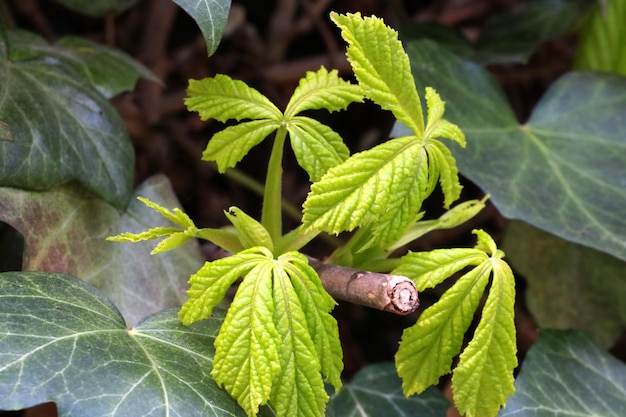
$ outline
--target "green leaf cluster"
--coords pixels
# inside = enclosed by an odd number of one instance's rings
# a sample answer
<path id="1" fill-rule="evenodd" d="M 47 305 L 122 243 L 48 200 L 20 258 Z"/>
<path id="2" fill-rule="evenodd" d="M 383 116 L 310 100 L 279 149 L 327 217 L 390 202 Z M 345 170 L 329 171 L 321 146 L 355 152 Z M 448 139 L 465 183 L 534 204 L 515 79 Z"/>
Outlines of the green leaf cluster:
<path id="1" fill-rule="evenodd" d="M 270 402 L 278 416 L 322 416 L 328 399 L 322 376 L 338 390 L 341 385 L 342 355 L 336 322 L 329 313 L 336 303 L 325 291 L 317 274 L 309 265 L 305 256 L 296 252 L 286 253 L 275 259 L 270 251 L 263 247 L 252 247 L 229 257 L 209 262 L 191 278 L 188 299 L 178 313 L 183 323 L 188 325 L 211 316 L 214 308 L 223 298 L 227 290 L 239 277 L 243 277 L 220 332 L 215 341 L 216 352 L 211 376 L 232 395 L 250 416 L 256 415 L 261 405 Z"/>
<path id="2" fill-rule="evenodd" d="M 362 102 L 362 93 L 359 87 L 341 79 L 336 70 L 328 71 L 322 66 L 317 72 L 309 72 L 300 82 L 283 113 L 268 99 L 259 92 L 241 81 L 219 74 L 214 77 L 201 80 L 190 80 L 187 97 L 185 103 L 190 110 L 198 112 L 203 120 L 211 118 L 223 122 L 233 119 L 244 122 L 226 128 L 212 137 L 203 154 L 203 160 L 216 161 L 220 172 L 236 165 L 250 150 L 273 132 L 280 130 L 288 132 L 292 148 L 298 162 L 307 172 L 312 180 L 316 181 L 330 168 L 344 161 L 349 155 L 349 151 L 339 135 L 327 126 L 310 117 L 298 115 L 303 111 L 323 108 L 332 111 L 345 109 L 351 102 Z"/>
<path id="3" fill-rule="evenodd" d="M 464 135 L 458 127 L 444 119 L 444 103 L 434 89 L 426 88 L 427 120 L 424 124 L 421 104 L 411 72 L 409 60 L 395 31 L 384 25 L 383 21 L 375 17 L 362 18 L 360 14 L 339 15 L 333 12 L 330 17 L 342 30 L 342 36 L 348 42 L 347 56 L 365 96 L 383 108 L 392 112 L 396 118 L 411 128 L 411 134 L 390 140 L 373 148 L 356 154 L 343 163 L 329 169 L 320 180 L 312 185 L 311 192 L 304 204 L 303 231 L 320 230 L 335 234 L 371 224 L 371 238 L 364 247 L 388 244 L 401 237 L 408 227 L 418 219 L 418 213 L 423 201 L 430 195 L 439 181 L 444 194 L 444 204 L 447 209 L 459 196 L 461 190 L 455 161 L 447 147 L 437 138 L 446 137 L 461 145 L 465 145 Z"/>
<path id="4" fill-rule="evenodd" d="M 491 278 L 491 284 L 482 311 L 482 316 L 471 340 L 461 354 L 452 378 L 453 397 L 458 410 L 464 415 L 480 417 L 495 416 L 513 391 L 513 370 L 517 366 L 514 316 L 515 282 L 511 269 L 503 259 L 504 254 L 484 231 L 477 230 L 478 242 L 474 249 L 447 249 L 418 253 L 409 253 L 402 258 L 401 265 L 392 273 L 413 278 L 419 291 L 434 287 L 450 276 L 471 266 L 441 297 L 437 302 L 422 313 L 414 326 L 405 330 L 396 357 L 397 371 L 403 380 L 404 394 L 420 393 L 431 385 L 438 383 L 440 377 L 450 372 L 453 359 L 461 350 L 465 334 L 481 301 L 485 289 Z"/>
<path id="5" fill-rule="evenodd" d="M 121 234 L 112 239 L 132 241 L 165 237 L 153 253 L 171 249 L 195 237 L 208 239 L 234 255 L 205 264 L 189 281 L 188 298 L 178 314 L 186 326 L 209 317 L 234 283 L 239 285 L 216 341 L 212 377 L 233 396 L 249 416 L 256 415 L 264 404 L 270 404 L 279 416 L 322 416 L 328 399 L 323 381 L 341 387 L 342 354 L 335 321 L 330 314 L 335 302 L 323 288 L 318 275 L 298 249 L 322 231 L 335 234 L 359 228 L 348 243 L 330 258 L 368 266 L 374 270 L 391 269 L 399 264 L 386 258 L 392 251 L 434 229 L 453 228 L 479 212 L 486 200 L 465 202 L 449 209 L 462 193 L 455 160 L 441 137 L 465 147 L 465 136 L 457 126 L 444 119 L 445 104 L 434 89 L 426 87 L 424 111 L 412 75 L 409 60 L 395 32 L 379 18 L 331 14 L 332 20 L 339 26 L 348 45 L 347 55 L 359 84 L 343 81 L 335 70 L 308 72 L 298 85 L 283 112 L 258 91 L 225 75 L 189 82 L 187 108 L 198 112 L 202 120 L 237 121 L 211 137 L 202 159 L 216 162 L 220 173 L 234 167 L 254 147 L 271 134 L 276 133 L 268 167 L 261 222 L 232 206 L 225 214 L 234 227 L 222 229 L 198 229 L 180 209 L 168 210 L 146 199 L 142 201 L 178 227 L 161 227 L 137 234 Z M 493 416 L 512 391 L 512 370 L 516 366 L 513 318 L 514 283 L 512 274 L 490 236 L 478 230 L 479 242 L 475 249 L 452 249 L 404 256 L 393 274 L 414 277 L 420 290 L 435 285 L 467 266 L 475 266 L 404 335 L 396 361 L 406 395 L 423 391 L 451 369 L 452 358 L 460 351 L 463 338 L 491 276 L 492 282 L 482 319 L 453 376 L 454 398 L 461 411 L 471 416 Z M 410 133 L 351 156 L 341 137 L 328 127 L 300 113 L 321 108 L 336 112 L 367 97 L 410 128 Z M 288 134 L 296 158 L 314 183 L 305 202 L 301 227 L 283 236 L 280 207 L 282 150 Z M 448 212 L 436 220 L 422 221 L 421 203 L 440 185 Z"/>

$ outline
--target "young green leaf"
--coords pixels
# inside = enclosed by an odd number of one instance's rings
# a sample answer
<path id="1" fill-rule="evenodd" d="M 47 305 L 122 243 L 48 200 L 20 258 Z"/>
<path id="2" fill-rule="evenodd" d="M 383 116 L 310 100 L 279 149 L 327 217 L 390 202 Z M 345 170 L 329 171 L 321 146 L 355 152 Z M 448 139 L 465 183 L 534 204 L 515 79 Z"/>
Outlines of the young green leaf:
<path id="1" fill-rule="evenodd" d="M 256 246 L 261 246 L 273 250 L 274 245 L 268 231 L 265 228 L 261 223 L 249 216 L 240 209 L 236 207 L 231 207 L 225 214 L 234 226 L 236 228 L 239 239 L 245 248 L 250 248 Z"/>
<path id="2" fill-rule="evenodd" d="M 256 145 L 276 130 L 284 126 L 290 134 L 290 140 L 299 164 L 303 167 L 314 181 L 319 179 L 329 168 L 343 162 L 349 155 L 349 151 L 338 134 L 328 127 L 310 118 L 296 116 L 300 111 L 324 108 L 330 111 L 345 109 L 353 101 L 363 102 L 363 94 L 359 86 L 341 79 L 335 70 L 328 72 L 323 66 L 317 72 L 308 72 L 300 82 L 287 106 L 284 114 L 262 94 L 242 82 L 223 75 L 198 81 L 194 80 L 190 81 L 186 103 L 189 110 L 198 111 L 203 120 L 213 118 L 219 121 L 253 119 L 249 121 L 228 127 L 213 136 L 203 154 L 203 159 L 217 162 L 219 171 L 224 172 L 228 167 L 233 167 Z"/>
<path id="3" fill-rule="evenodd" d="M 320 181 L 313 184 L 309 195 L 304 204 L 303 221 L 304 228 L 303 232 L 318 229 L 333 233 L 352 230 L 356 227 L 375 221 L 374 233 L 382 237 L 395 237 L 401 235 L 407 225 L 415 220 L 424 197 L 420 195 L 418 185 L 428 180 L 426 156 L 422 147 L 411 137 L 403 137 L 388 141 L 369 150 L 355 154 L 345 162 L 329 170 Z"/>
<path id="4" fill-rule="evenodd" d="M 450 372 L 453 358 L 460 350 L 463 342 L 463 338 L 473 318 L 474 313 L 489 279 L 489 269 L 482 265 L 463 275 L 450 289 L 446 291 L 439 301 L 424 311 L 420 316 L 416 324 L 403 332 L 402 339 L 395 358 L 399 376 L 403 379 L 403 390 L 406 396 L 416 393 L 420 393 L 430 386 L 438 383 L 440 377 Z"/>
<path id="5" fill-rule="evenodd" d="M 184 325 L 189 325 L 195 322 L 209 317 L 214 307 L 223 299 L 228 288 L 241 276 L 245 275 L 257 265 L 272 256 L 268 249 L 256 247 L 244 250 L 234 255 L 206 263 L 200 270 L 189 279 L 190 287 L 187 292 L 188 298 L 182 306 L 179 312 L 179 317 Z"/>
<path id="6" fill-rule="evenodd" d="M 358 81 L 366 96 L 384 109 L 391 111 L 398 120 L 410 127 L 416 136 L 421 136 L 424 132 L 424 125 L 420 100 L 414 87 L 415 83 L 411 72 L 409 60 L 398 37 L 397 32 L 385 25 L 382 19 L 371 17 L 362 18 L 360 13 L 343 15 L 332 12 L 330 16 L 332 21 L 342 30 L 341 35 L 348 44 L 347 56 Z"/>
<path id="7" fill-rule="evenodd" d="M 309 174 L 311 181 L 317 181 L 331 168 L 346 160 L 349 156 L 349 150 L 339 135 L 330 128 L 314 119 L 303 116 L 296 116 L 290 120 L 287 128 L 289 133 L 291 146 L 300 166 Z"/>
<path id="8" fill-rule="evenodd" d="M 245 276 L 227 313 L 221 329 L 215 341 L 216 351 L 211 375 L 220 387 L 224 387 L 237 401 L 250 417 L 258 414 L 259 406 L 268 402 L 275 379 L 281 371 L 279 352 L 284 347 L 279 344 L 280 338 L 273 320 L 275 307 L 273 292 L 272 260 L 265 256 L 263 260 L 258 260 L 254 266 Z"/>
<path id="9" fill-rule="evenodd" d="M 292 252 L 283 255 L 279 259 L 284 262 L 285 269 L 290 278 L 295 291 L 305 313 L 306 321 L 315 345 L 321 366 L 321 373 L 326 376 L 326 381 L 333 385 L 337 392 L 342 385 L 340 375 L 343 368 L 342 352 L 338 337 L 338 330 L 337 323 L 329 313 L 337 305 L 335 301 L 324 289 L 317 273 L 309 264 L 305 256 L 297 252 Z"/>
<path id="10" fill-rule="evenodd" d="M 393 139 L 366 151 L 354 155 L 344 162 L 328 170 L 321 179 L 312 185 L 311 192 L 304 204 L 302 233 L 319 230 L 334 234 L 371 224 L 372 237 L 359 251 L 374 246 L 388 246 L 401 237 L 410 225 L 418 219 L 422 203 L 440 182 L 444 196 L 444 203 L 447 207 L 460 196 L 461 188 L 455 161 L 450 152 L 437 138 L 445 136 L 464 146 L 464 136 L 458 127 L 443 119 L 445 104 L 433 89 L 426 89 L 428 116 L 425 132 L 420 101 L 414 86 L 406 54 L 397 38 L 397 33 L 386 26 L 378 18 L 361 18 L 360 14 L 346 15 L 331 14 L 333 20 L 342 30 L 342 35 L 348 43 L 348 57 L 359 82 L 367 96 L 383 108 L 393 111 L 396 118 L 411 127 L 415 135 Z"/>
<path id="11" fill-rule="evenodd" d="M 452 380 L 453 398 L 460 413 L 471 417 L 496 416 L 508 398 L 514 391 L 514 379 L 512 370 L 517 366 L 514 317 L 515 281 L 511 270 L 507 264 L 499 258 L 492 261 L 493 278 L 489 294 L 482 312 L 482 317 L 471 341 L 460 356 L 459 363 L 455 369 Z"/>
<path id="12" fill-rule="evenodd" d="M 291 119 L 304 110 L 325 109 L 331 112 L 341 110 L 345 110 L 350 103 L 355 102 L 363 102 L 363 93 L 360 87 L 342 79 L 338 75 L 337 69 L 329 72 L 322 66 L 317 72 L 308 71 L 305 76 L 300 81 L 288 103 L 285 112 L 285 119 Z"/>
<path id="13" fill-rule="evenodd" d="M 178 314 L 185 325 L 210 316 L 215 305 L 220 302 L 229 286 L 239 277 L 243 278 L 215 343 L 216 353 L 212 375 L 218 384 L 226 389 L 252 417 L 261 406 L 269 401 L 279 416 L 322 416 L 328 397 L 324 387 L 323 376 L 338 389 L 341 385 L 342 355 L 336 320 L 329 314 L 336 302 L 324 291 L 318 275 L 304 256 L 296 252 L 289 252 L 274 259 L 268 248 L 254 246 L 230 257 L 207 263 L 190 281 L 189 298 Z"/>
<path id="14" fill-rule="evenodd" d="M 476 266 L 464 275 L 432 306 L 423 312 L 414 326 L 405 330 L 396 358 L 397 371 L 403 380 L 403 390 L 406 395 L 421 392 L 429 386 L 438 382 L 440 376 L 449 373 L 453 357 L 460 351 L 465 333 L 472 319 L 490 277 L 494 276 L 479 324 L 469 344 L 461 355 L 459 364 L 453 372 L 453 398 L 458 409 L 470 417 L 494 417 L 513 390 L 513 370 L 517 364 L 513 305 L 515 297 L 515 282 L 511 270 L 501 258 L 505 255 L 496 246 L 492 238 L 485 231 L 475 230 L 479 242 L 474 249 L 437 250 L 422 254 L 411 253 L 402 258 L 402 264 L 393 273 L 402 273 L 414 279 L 417 287 L 422 289 L 434 286 L 450 275 L 470 265 Z"/>
<path id="15" fill-rule="evenodd" d="M 184 244 L 193 238 L 199 238 L 211 241 L 218 246 L 226 250 L 233 252 L 238 252 L 244 249 L 234 234 L 226 230 L 206 228 L 198 229 L 186 213 L 177 208 L 170 210 L 157 204 L 144 197 L 137 197 L 142 203 L 151 208 L 168 220 L 182 227 L 183 228 L 171 227 L 159 227 L 150 229 L 140 233 L 122 233 L 115 236 L 109 236 L 106 240 L 120 242 L 137 242 L 145 240 L 150 240 L 165 237 L 165 239 L 159 243 L 151 253 L 153 255 L 174 249 Z"/>
<path id="16" fill-rule="evenodd" d="M 228 168 L 234 167 L 251 149 L 280 127 L 280 122 L 264 119 L 245 122 L 232 126 L 230 126 L 217 133 L 212 137 L 202 155 L 202 159 L 206 161 L 216 161 L 219 172 L 223 173 Z"/>
<path id="17" fill-rule="evenodd" d="M 274 322 L 280 337 L 280 349 L 279 353 L 281 369 L 280 374 L 274 382 L 271 399 L 273 405 L 278 415 L 315 417 L 323 415 L 326 402 L 330 400 L 324 388 L 320 372 L 321 370 L 317 351 L 311 337 L 312 333 L 307 324 L 306 314 L 303 307 L 286 270 L 282 268 L 275 268 L 273 272 L 275 313 Z"/>
<path id="18" fill-rule="evenodd" d="M 190 111 L 198 111 L 202 120 L 215 119 L 222 122 L 232 119 L 238 120 L 249 119 L 266 119 L 278 121 L 282 120 L 282 113 L 272 102 L 259 92 L 239 80 L 234 80 L 226 75 L 218 74 L 214 77 L 201 80 L 190 80 L 187 92 L 188 96 L 185 100 L 185 104 Z"/>
<path id="19" fill-rule="evenodd" d="M 431 220 L 421 220 L 410 226 L 402 237 L 387 248 L 390 251 L 396 250 L 414 240 L 434 230 L 450 229 L 459 226 L 475 216 L 485 207 L 485 203 L 489 196 L 485 196 L 482 200 L 471 200 L 465 201 L 453 207 L 444 213 L 439 219 Z"/>

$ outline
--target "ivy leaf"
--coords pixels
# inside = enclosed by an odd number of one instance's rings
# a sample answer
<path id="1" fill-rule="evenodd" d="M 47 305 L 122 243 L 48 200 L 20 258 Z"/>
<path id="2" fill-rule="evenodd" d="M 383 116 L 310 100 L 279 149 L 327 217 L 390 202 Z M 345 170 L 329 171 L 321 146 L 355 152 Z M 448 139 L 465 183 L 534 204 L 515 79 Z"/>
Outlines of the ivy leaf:
<path id="1" fill-rule="evenodd" d="M 155 75 L 143 65 L 121 50 L 88 40 L 84 38 L 70 36 L 62 38 L 51 46 L 45 39 L 31 32 L 13 29 L 6 31 L 10 47 L 10 60 L 19 61 L 36 58 L 54 58 L 76 71 L 83 78 L 88 81 L 106 98 L 110 98 L 120 93 L 132 90 L 138 78 L 141 77 L 155 82 L 159 82 Z"/>
<path id="2" fill-rule="evenodd" d="M 285 118 L 290 119 L 299 113 L 305 110 L 320 109 L 325 109 L 331 112 L 341 110 L 345 110 L 350 103 L 355 102 L 363 102 L 363 94 L 360 87 L 340 78 L 336 69 L 329 72 L 322 66 L 317 72 L 307 71 L 305 77 L 301 79 L 287 105 L 285 112 Z"/>
<path id="3" fill-rule="evenodd" d="M 240 209 L 236 207 L 231 207 L 228 212 L 224 212 L 228 218 L 233 224 L 237 231 L 238 236 L 244 248 L 250 248 L 256 246 L 260 246 L 265 247 L 272 251 L 274 246 L 271 237 L 269 233 L 261 223 L 249 216 Z"/>
<path id="4" fill-rule="evenodd" d="M 218 311 L 213 317 L 189 327 L 182 326 L 174 311 L 170 309 L 148 317 L 128 330 L 118 310 L 94 287 L 68 275 L 46 272 L 7 272 L 0 275 L 0 409 L 21 409 L 45 402 L 55 402 L 60 416 L 158 416 L 173 415 L 184 416 L 199 415 L 214 417 L 244 417 L 245 413 L 225 391 L 219 389 L 210 376 L 214 353 L 213 342 L 223 320 L 223 313 Z"/>
<path id="5" fill-rule="evenodd" d="M 379 417 L 409 417 L 413 416 L 428 417 L 445 417 L 450 404 L 436 387 L 431 387 L 421 394 L 407 398 L 401 392 L 401 380 L 398 378 L 394 363 L 380 363 L 367 366 L 358 372 L 349 383 L 344 386 L 341 391 L 331 399 L 327 412 L 327 417 L 342 416 Z"/>
<path id="6" fill-rule="evenodd" d="M 515 283 L 511 270 L 502 259 L 504 255 L 485 232 L 477 230 L 478 242 L 475 249 L 436 250 L 425 254 L 410 254 L 402 258 L 401 266 L 392 272 L 396 274 L 404 274 L 415 279 L 417 288 L 425 288 L 438 284 L 447 276 L 471 264 L 476 266 L 458 279 L 450 289 L 445 292 L 438 302 L 424 311 L 414 326 L 405 330 L 396 357 L 397 372 L 403 380 L 403 390 L 406 395 L 422 392 L 429 386 L 437 383 L 440 376 L 449 373 L 453 358 L 461 349 L 464 336 L 472 320 L 490 276 L 494 276 L 479 324 L 470 342 L 461 355 L 459 364 L 453 372 L 453 398 L 458 409 L 469 416 L 484 417 L 495 416 L 513 390 L 513 371 L 517 364 L 513 306 L 515 295 Z"/>
<path id="7" fill-rule="evenodd" d="M 346 160 L 349 156 L 349 150 L 339 135 L 330 128 L 314 119 L 302 116 L 296 116 L 290 120 L 287 128 L 292 148 L 300 166 L 309 174 L 311 181 L 317 181 L 331 168 Z"/>
<path id="8" fill-rule="evenodd" d="M 330 16 L 332 21 L 342 30 L 341 35 L 348 44 L 347 56 L 358 81 L 366 96 L 384 109 L 391 111 L 397 119 L 410 127 L 416 136 L 421 137 L 424 131 L 424 124 L 420 100 L 416 91 L 409 61 L 396 32 L 384 24 L 383 20 L 375 17 L 361 17 L 360 13 L 343 15 L 332 12 Z"/>
<path id="9" fill-rule="evenodd" d="M 227 23 L 231 2 L 230 0 L 172 0 L 177 4 L 196 21 L 202 32 L 207 46 L 207 51 L 209 56 L 213 54 L 217 48 L 221 39 Z"/>
<path id="10" fill-rule="evenodd" d="M 605 416 L 618 417 L 623 415 L 626 404 L 624 393 L 626 389 L 626 367 L 623 362 L 596 345 L 583 334 L 577 331 L 549 330 L 541 330 L 539 339 L 527 353 L 520 372 L 515 381 L 516 392 L 510 398 L 498 417 L 544 417 L 548 409 L 552 415 L 588 417 Z"/>
<path id="11" fill-rule="evenodd" d="M 67 7 L 78 12 L 86 14 L 95 17 L 101 17 L 112 13 L 119 14 L 134 4 L 137 0 L 102 0 L 95 2 L 87 0 L 58 0 Z"/>
<path id="12" fill-rule="evenodd" d="M 127 210 L 122 212 L 86 190 L 77 183 L 71 183 L 45 191 L 30 191 L 12 188 L 0 188 L 0 221 L 9 224 L 24 237 L 24 252 L 18 263 L 18 268 L 25 270 L 54 271 L 80 276 L 106 294 L 122 313 L 128 324 L 132 324 L 146 316 L 169 307 L 180 306 L 184 300 L 184 290 L 188 277 L 202 266 L 205 260 L 197 243 L 193 240 L 177 250 L 164 253 L 157 257 L 148 255 L 153 247 L 148 243 L 129 244 L 106 241 L 105 236 L 121 231 L 139 232 L 151 226 L 157 230 L 177 230 L 165 218 L 133 197 Z M 135 192 L 170 206 L 180 205 L 166 177 L 160 175 L 149 178 L 137 188 Z"/>
<path id="13" fill-rule="evenodd" d="M 185 100 L 188 109 L 199 113 L 202 120 L 215 119 L 222 122 L 232 119 L 238 120 L 249 119 L 266 119 L 278 121 L 282 120 L 282 113 L 273 103 L 258 91 L 250 87 L 242 81 L 233 79 L 226 75 L 218 74 L 214 77 L 197 80 L 190 80 L 187 92 L 188 96 Z"/>
<path id="14" fill-rule="evenodd" d="M 0 104 L 0 122 L 10 125 L 13 141 L 0 141 L 0 185 L 4 186 L 31 189 L 49 189 L 62 183 L 77 180 L 90 190 L 118 208 L 125 209 L 129 202 L 132 192 L 134 157 L 133 149 L 122 121 L 113 107 L 94 87 L 91 83 L 62 61 L 52 57 L 42 57 L 9 62 L 0 57 L 0 96 L 5 97 Z"/>

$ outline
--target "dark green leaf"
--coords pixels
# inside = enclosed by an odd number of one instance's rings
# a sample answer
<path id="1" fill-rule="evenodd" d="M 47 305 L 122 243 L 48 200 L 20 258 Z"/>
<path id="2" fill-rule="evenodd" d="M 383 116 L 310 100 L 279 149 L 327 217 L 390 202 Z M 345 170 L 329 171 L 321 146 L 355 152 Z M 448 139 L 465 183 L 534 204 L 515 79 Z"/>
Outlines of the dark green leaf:
<path id="1" fill-rule="evenodd" d="M 128 323 L 133 323 L 148 314 L 183 303 L 187 278 L 203 264 L 203 257 L 196 242 L 190 242 L 180 249 L 155 256 L 148 255 L 154 246 L 153 242 L 131 243 L 121 243 L 106 241 L 106 237 L 122 231 L 138 232 L 152 226 L 170 226 L 168 222 L 156 212 L 134 198 L 126 213 L 120 213 L 112 207 L 75 184 L 43 192 L 36 192 L 0 187 L 0 220 L 11 225 L 23 235 L 25 240 L 24 269 L 63 272 L 82 277 L 107 294 L 121 310 Z M 167 179 L 161 175 L 150 179 L 137 189 L 136 193 L 169 206 L 179 205 Z"/>
<path id="2" fill-rule="evenodd" d="M 99 291 L 84 282 L 63 274 L 36 272 L 0 273 L 0 409 L 18 409 L 49 401 L 56 402 L 60 416 L 90 417 L 95 416 L 246 416 L 229 395 L 218 388 L 210 376 L 214 351 L 213 342 L 223 319 L 223 313 L 216 313 L 214 317 L 187 327 L 181 325 L 175 311 L 167 310 L 150 317 L 128 330 L 119 312 Z"/>
<path id="3" fill-rule="evenodd" d="M 187 12 L 196 22 L 202 31 L 207 46 L 208 56 L 212 55 L 215 51 L 223 34 L 226 25 L 231 3 L 231 0 L 172 0 Z"/>
<path id="4" fill-rule="evenodd" d="M 437 388 L 431 387 L 421 394 L 407 398 L 402 393 L 401 379 L 396 374 L 394 363 L 383 363 L 368 366 L 357 373 L 349 384 L 345 384 L 338 394 L 332 398 L 327 408 L 326 416 L 331 417 L 357 416 L 364 417 L 410 417 L 414 416 L 425 417 L 445 417 L 449 404 Z"/>
<path id="5" fill-rule="evenodd" d="M 475 57 L 482 63 L 526 62 L 533 52 L 543 43 L 554 38 L 573 32 L 585 16 L 594 2 L 589 0 L 576 0 L 572 1 L 560 0 L 551 0 L 547 1 L 528 1 L 524 8 L 511 11 L 494 16 L 488 20 L 482 29 L 476 47 L 477 51 Z"/>
<path id="6" fill-rule="evenodd" d="M 500 413 L 498 417 L 543 417 L 547 416 L 564 417 L 622 417 L 626 408 L 626 366 L 595 345 L 588 339 L 578 332 L 572 331 L 553 331 L 543 330 L 539 341 L 529 350 L 515 384 L 516 392 L 509 400 L 504 410 Z"/>
<path id="7" fill-rule="evenodd" d="M 626 204 L 626 126 L 623 116 L 626 112 L 626 79 L 615 75 L 584 72 L 569 73 L 554 83 L 535 109 L 526 125 L 520 125 L 493 77 L 477 65 L 463 61 L 430 42 L 421 41 L 411 44 L 408 48 L 417 82 L 434 86 L 447 102 L 448 119 L 460 126 L 467 136 L 467 149 L 452 146 L 460 171 L 492 196 L 491 200 L 505 216 L 525 221 L 566 239 L 607 252 L 622 259 L 626 259 L 626 218 L 621 215 Z M 399 136 L 407 132 L 396 129 Z"/>
<path id="8" fill-rule="evenodd" d="M 0 141 L 0 186 L 17 187 L 31 189 L 46 189 L 74 179 L 83 183 L 88 189 L 120 209 L 127 206 L 132 190 L 132 183 L 134 167 L 134 152 L 122 121 L 110 103 L 85 80 L 69 67 L 55 58 L 38 58 L 16 62 L 0 62 L 0 96 L 5 97 L 0 104 L 0 121 L 10 125 L 14 141 Z"/>
<path id="9" fill-rule="evenodd" d="M 626 289 L 625 262 L 593 249 L 565 241 L 521 222 L 511 222 L 508 226 L 503 247 L 512 265 L 525 279 L 528 285 L 526 289 L 526 304 L 541 328 L 567 329 L 574 328 L 582 330 L 596 342 L 609 348 L 622 333 L 626 325 Z"/>
<path id="10" fill-rule="evenodd" d="M 108 14 L 118 14 L 125 10 L 135 3 L 137 0 L 99 0 L 95 1 L 91 0 L 56 0 L 58 1 L 67 7 L 78 12 L 86 14 L 91 16 L 98 17 L 104 16 Z"/>
<path id="11" fill-rule="evenodd" d="M 67 37 L 60 39 L 56 44 L 51 45 L 44 39 L 30 32 L 19 30 L 12 30 L 8 32 L 11 51 L 11 61 L 18 61 L 35 58 L 52 57 L 69 66 L 77 72 L 103 95 L 108 99 L 122 92 L 132 90 L 139 76 L 156 82 L 160 81 L 148 69 L 128 55 L 118 49 L 77 37 Z"/>

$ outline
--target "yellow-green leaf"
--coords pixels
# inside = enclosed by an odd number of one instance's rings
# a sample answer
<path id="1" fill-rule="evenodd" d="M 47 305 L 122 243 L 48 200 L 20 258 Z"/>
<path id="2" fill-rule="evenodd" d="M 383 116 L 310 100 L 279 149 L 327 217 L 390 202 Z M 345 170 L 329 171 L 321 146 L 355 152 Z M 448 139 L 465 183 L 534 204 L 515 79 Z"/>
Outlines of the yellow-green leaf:
<path id="1" fill-rule="evenodd" d="M 469 417 L 495 417 L 507 399 L 515 391 L 513 371 L 517 365 L 514 316 L 515 282 L 511 269 L 504 261 L 497 259 L 492 262 L 493 281 L 482 313 L 482 317 L 471 341 L 460 356 L 459 364 L 454 371 L 452 381 L 453 397 L 458 410 Z"/>
<path id="2" fill-rule="evenodd" d="M 484 290 L 489 280 L 489 269 L 488 260 L 484 263 L 465 274 L 449 289 L 443 295 L 438 302 L 422 312 L 416 324 L 403 332 L 402 339 L 395 358 L 398 374 L 403 379 L 403 390 L 406 396 L 422 392 L 431 385 L 438 383 L 440 376 L 450 373 L 453 358 L 460 351 L 465 333 L 469 326 Z"/>
<path id="3" fill-rule="evenodd" d="M 234 226 L 240 241 L 244 248 L 251 248 L 255 246 L 261 246 L 273 251 L 273 243 L 268 231 L 261 223 L 249 216 L 239 208 L 235 207 L 231 207 L 225 214 Z"/>
<path id="4" fill-rule="evenodd" d="M 363 93 L 360 87 L 342 79 L 338 75 L 337 70 L 328 71 L 322 66 L 317 72 L 308 71 L 295 90 L 285 110 L 285 118 L 290 119 L 299 113 L 305 110 L 318 109 L 324 109 L 331 111 L 344 110 L 351 102 L 363 102 Z"/>
<path id="5" fill-rule="evenodd" d="M 287 127 L 292 148 L 300 166 L 307 171 L 310 177 L 311 181 L 318 181 L 329 169 L 338 165 L 349 157 L 349 150 L 339 135 L 329 127 L 321 123 L 314 119 L 303 116 L 296 116 L 289 121 L 289 123 Z"/>
<path id="6" fill-rule="evenodd" d="M 273 321 L 275 306 L 272 293 L 274 285 L 272 273 L 273 263 L 271 259 L 266 258 L 259 261 L 245 276 L 227 313 L 220 332 L 215 341 L 216 354 L 214 358 L 212 376 L 218 384 L 226 389 L 237 401 L 250 417 L 257 414 L 260 406 L 269 401 L 274 381 L 281 371 L 279 352 L 283 347 L 278 344 L 280 337 Z"/>
<path id="7" fill-rule="evenodd" d="M 217 133 L 212 137 L 202 155 L 203 160 L 217 162 L 219 172 L 224 172 L 227 168 L 234 167 L 250 150 L 250 149 L 258 144 L 279 127 L 280 123 L 272 120 L 263 119 L 244 122 L 236 125 L 230 126 Z"/>
<path id="8" fill-rule="evenodd" d="M 272 258 L 269 250 L 262 248 L 251 248 L 228 257 L 222 258 L 212 262 L 207 262 L 196 274 L 192 275 L 189 281 L 190 287 L 187 292 L 188 298 L 182 306 L 179 312 L 179 316 L 183 324 L 189 325 L 195 322 L 209 317 L 213 309 L 224 297 L 226 292 L 233 282 L 247 273 L 259 263 Z"/>
<path id="9" fill-rule="evenodd" d="M 215 119 L 222 122 L 232 119 L 238 120 L 249 119 L 268 119 L 279 120 L 283 117 L 279 109 L 268 99 L 258 91 L 250 87 L 242 81 L 233 79 L 224 74 L 219 74 L 214 77 L 201 80 L 190 80 L 185 103 L 190 111 L 197 111 L 202 120 Z"/>
<path id="10" fill-rule="evenodd" d="M 415 83 L 411 72 L 409 60 L 396 31 L 385 25 L 382 19 L 375 17 L 361 17 L 361 13 L 342 15 L 332 12 L 331 19 L 341 30 L 341 35 L 348 44 L 347 56 L 359 83 L 367 97 L 386 110 L 390 110 L 399 121 L 410 127 L 416 136 L 421 137 L 424 132 L 424 125 L 420 100 L 415 87 Z"/>

